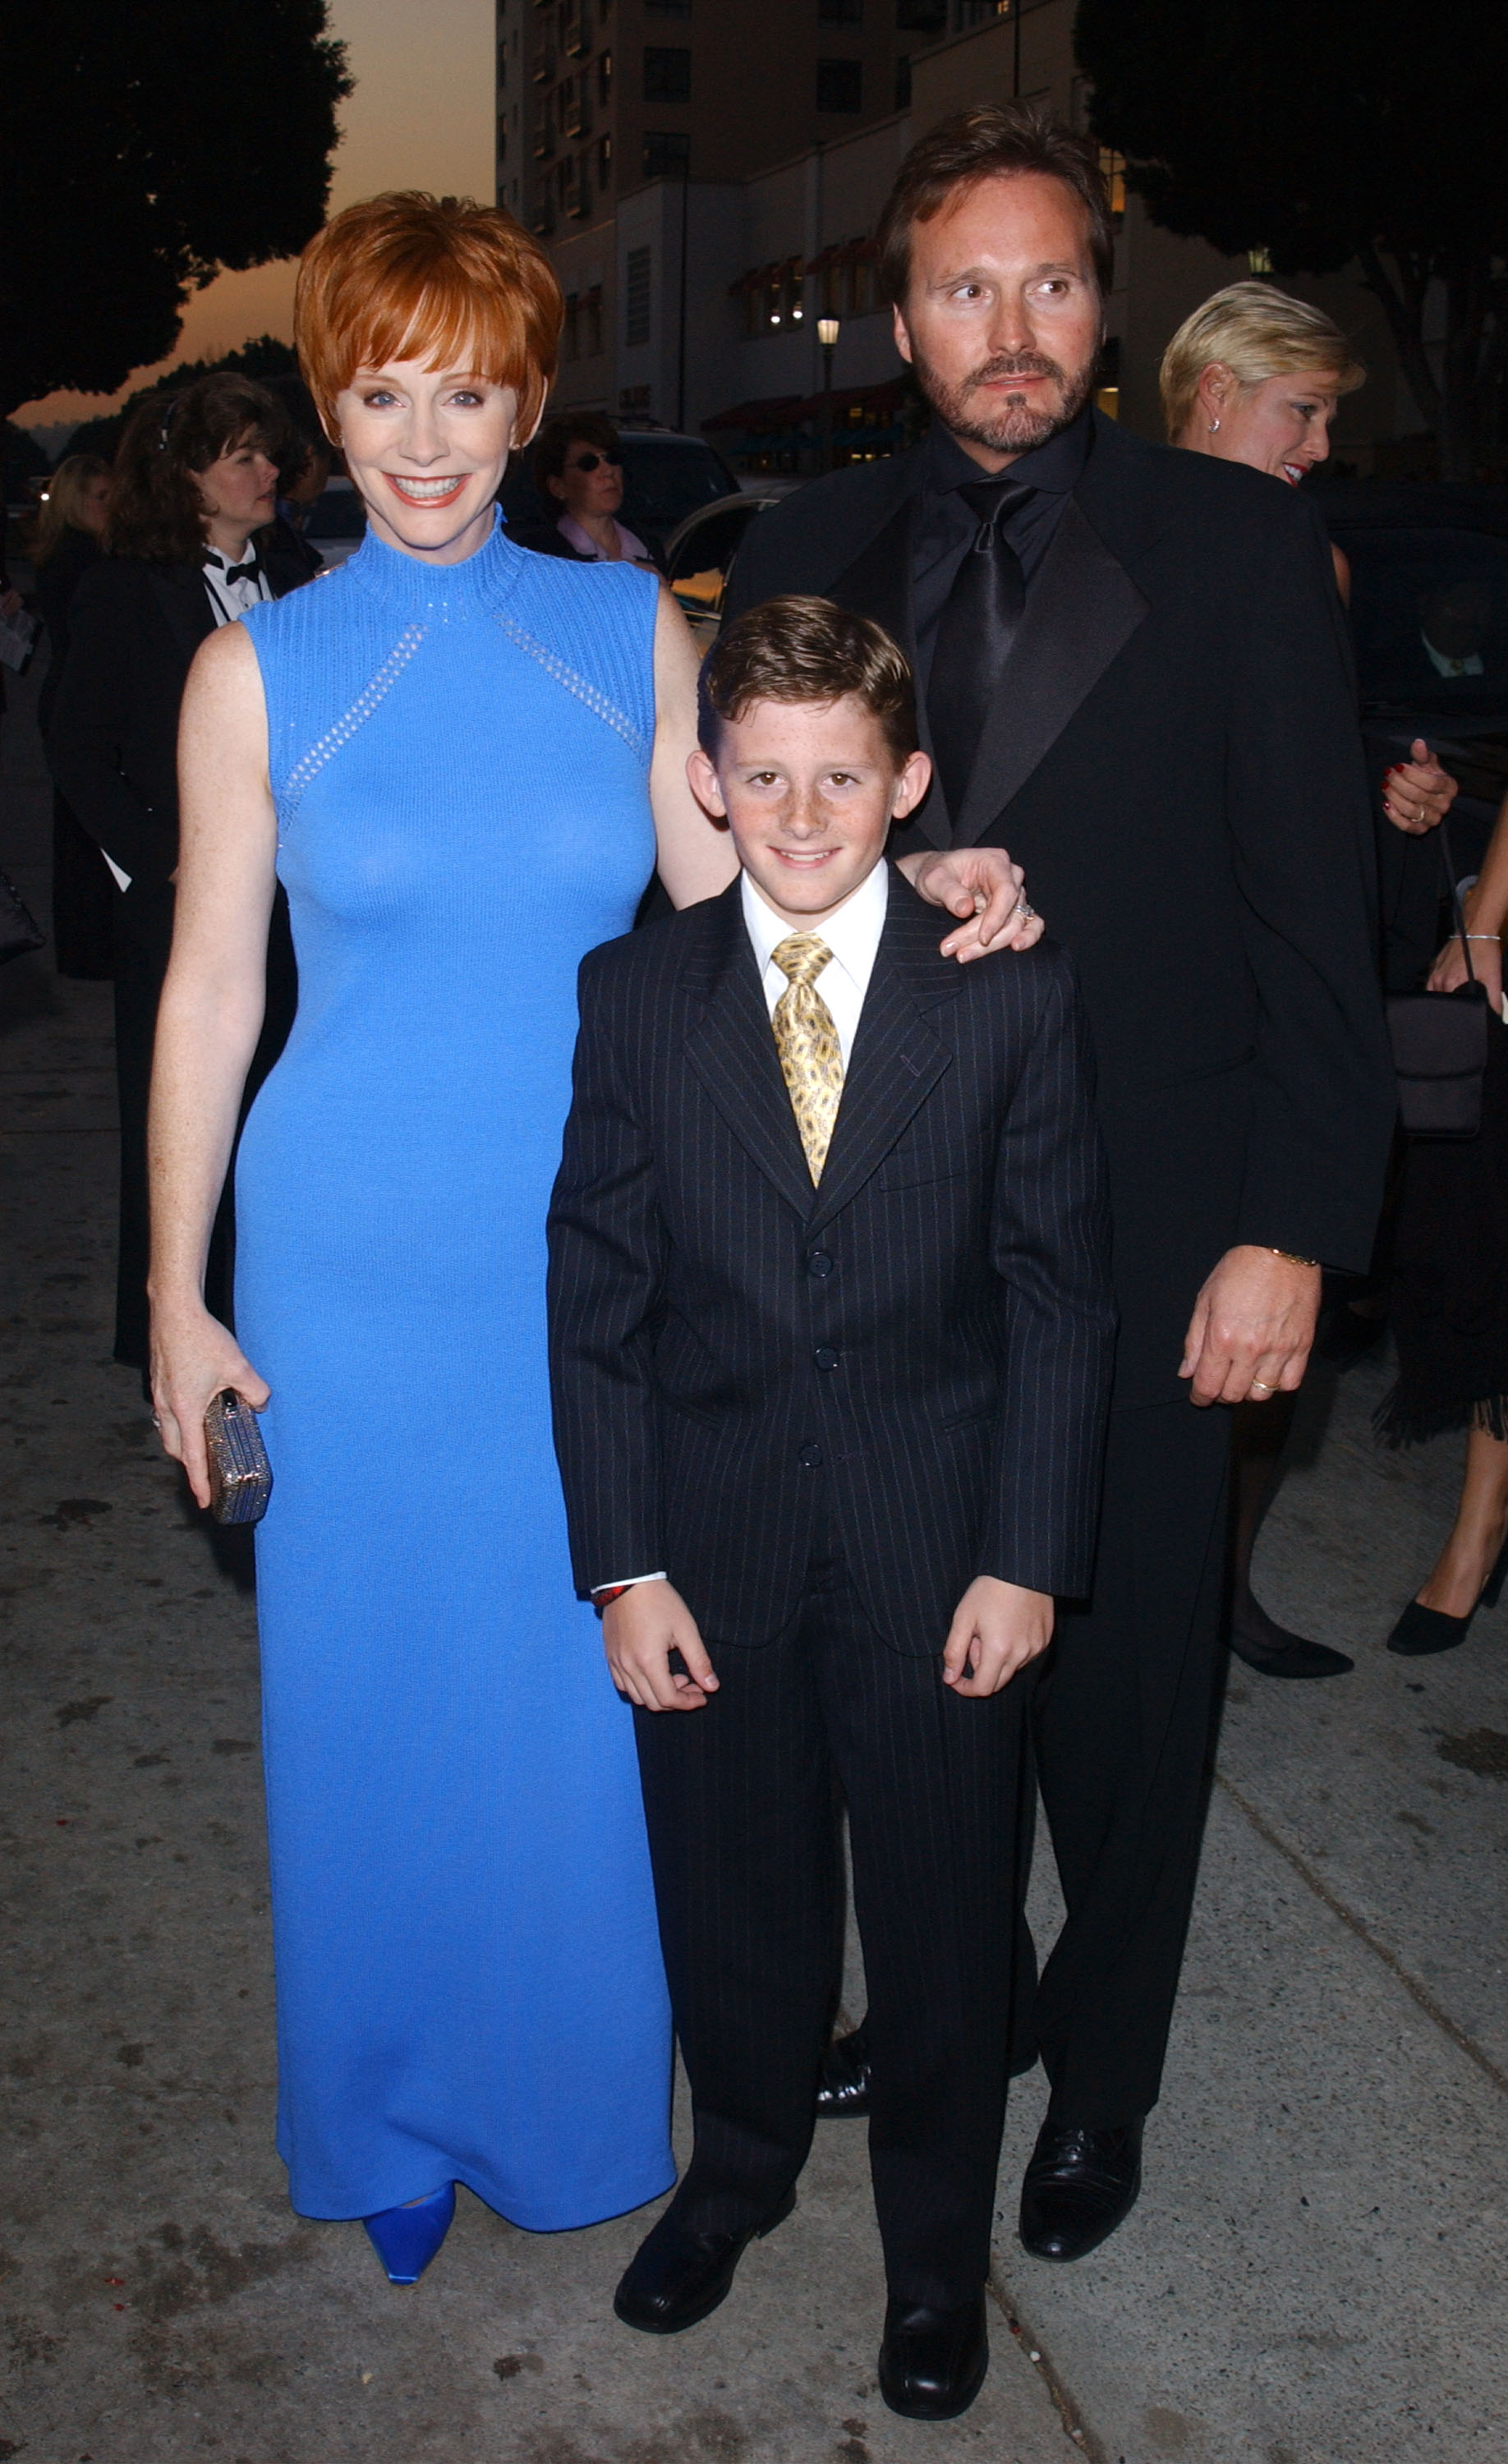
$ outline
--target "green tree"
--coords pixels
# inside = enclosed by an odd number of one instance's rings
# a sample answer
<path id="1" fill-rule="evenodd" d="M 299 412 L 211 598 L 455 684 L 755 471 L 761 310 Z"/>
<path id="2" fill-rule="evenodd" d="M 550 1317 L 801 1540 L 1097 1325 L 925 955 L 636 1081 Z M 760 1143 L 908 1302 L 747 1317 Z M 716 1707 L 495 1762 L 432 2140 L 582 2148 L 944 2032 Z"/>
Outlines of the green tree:
<path id="1" fill-rule="evenodd" d="M 351 89 L 342 44 L 329 36 L 326 0 L 56 0 L 56 6 L 7 9 L 3 97 L 0 100 L 0 411 L 64 386 L 106 393 L 172 350 L 187 297 L 225 269 L 240 270 L 296 253 L 325 218 L 338 103 Z"/>
<path id="2" fill-rule="evenodd" d="M 1508 9 L 1501 0 L 1080 0 L 1076 24 L 1077 60 L 1092 83 L 1091 124 L 1103 143 L 1119 150 L 1153 221 L 1233 253 L 1265 248 L 1275 274 L 1327 273 L 1353 262 L 1384 307 L 1410 389 L 1437 438 L 1442 476 L 1470 479 L 1485 448 L 1501 440 L 1503 377 L 1508 361 L 1508 184 L 1502 146 L 1508 78 Z"/>

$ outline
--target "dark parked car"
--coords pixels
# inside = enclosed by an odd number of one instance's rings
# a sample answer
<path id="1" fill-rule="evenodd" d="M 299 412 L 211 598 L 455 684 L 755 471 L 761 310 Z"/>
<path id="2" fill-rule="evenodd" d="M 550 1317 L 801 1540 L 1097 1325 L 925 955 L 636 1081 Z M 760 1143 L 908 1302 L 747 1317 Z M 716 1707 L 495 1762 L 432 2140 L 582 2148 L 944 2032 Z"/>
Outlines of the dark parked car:
<path id="1" fill-rule="evenodd" d="M 1494 487 L 1358 484 L 1313 488 L 1331 535 L 1352 566 L 1351 614 L 1369 771 L 1374 785 L 1421 736 L 1460 785 L 1448 828 L 1457 877 L 1475 876 L 1508 784 L 1508 489 Z M 1388 979 L 1396 989 L 1413 981 L 1440 943 L 1442 873 L 1435 836 L 1412 839 L 1387 823 L 1379 805 L 1379 847 Z"/>

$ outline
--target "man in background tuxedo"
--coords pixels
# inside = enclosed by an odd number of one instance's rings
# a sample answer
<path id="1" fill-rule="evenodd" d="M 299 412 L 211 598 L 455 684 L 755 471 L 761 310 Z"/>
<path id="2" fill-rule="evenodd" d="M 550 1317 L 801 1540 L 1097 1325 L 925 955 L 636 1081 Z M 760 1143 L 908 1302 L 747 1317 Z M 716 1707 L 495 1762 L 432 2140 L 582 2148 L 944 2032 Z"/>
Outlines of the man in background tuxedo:
<path id="1" fill-rule="evenodd" d="M 1012 2048 L 1018 2064 L 1039 2049 L 1052 2095 L 1022 2190 L 1022 2240 L 1042 2258 L 1076 2259 L 1116 2229 L 1140 2189 L 1142 2122 L 1157 2099 L 1197 1866 L 1219 1642 L 1230 1404 L 1300 1384 L 1313 1335 L 1322 1266 L 1366 1269 L 1395 1105 L 1376 988 L 1371 829 L 1344 623 L 1322 529 L 1304 499 L 1245 467 L 1144 444 L 1090 407 L 1114 240 L 1093 149 L 1034 107 L 977 105 L 922 139 L 903 165 L 878 234 L 899 346 L 934 411 L 929 433 L 903 456 L 834 474 L 763 515 L 749 532 L 731 583 L 732 614 L 778 592 L 817 592 L 883 622 L 914 660 L 935 784 L 899 846 L 1008 845 L 1051 929 L 1076 957 L 1097 1050 L 1121 1324 L 1093 1596 L 1062 1606 L 1053 1659 L 1037 1687 L 1034 1743 L 1068 1916 L 1037 1989 L 1034 2035 Z M 828 2075 L 863 2089 L 852 2047 Z"/>

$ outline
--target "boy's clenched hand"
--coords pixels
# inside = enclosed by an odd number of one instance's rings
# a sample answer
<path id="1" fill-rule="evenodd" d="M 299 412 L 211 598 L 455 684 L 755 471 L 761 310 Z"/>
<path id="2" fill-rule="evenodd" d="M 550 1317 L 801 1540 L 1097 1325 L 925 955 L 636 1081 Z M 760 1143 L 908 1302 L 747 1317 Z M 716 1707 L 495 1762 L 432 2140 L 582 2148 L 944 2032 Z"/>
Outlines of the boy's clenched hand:
<path id="1" fill-rule="evenodd" d="M 667 1580 L 656 1579 L 635 1584 L 606 1606 L 601 1617 L 607 1662 L 615 1686 L 634 1705 L 647 1710 L 690 1710 L 703 1707 L 710 1694 L 718 1689 L 717 1679 L 689 1609 Z M 682 1667 L 671 1668 L 671 1654 L 678 1654 Z"/>
<path id="2" fill-rule="evenodd" d="M 1053 1595 L 983 1575 L 973 1581 L 955 1612 L 943 1655 L 944 1681 L 958 1694 L 984 1698 L 1001 1690 L 1020 1668 L 1046 1649 L 1053 1633 L 1054 1606 Z"/>

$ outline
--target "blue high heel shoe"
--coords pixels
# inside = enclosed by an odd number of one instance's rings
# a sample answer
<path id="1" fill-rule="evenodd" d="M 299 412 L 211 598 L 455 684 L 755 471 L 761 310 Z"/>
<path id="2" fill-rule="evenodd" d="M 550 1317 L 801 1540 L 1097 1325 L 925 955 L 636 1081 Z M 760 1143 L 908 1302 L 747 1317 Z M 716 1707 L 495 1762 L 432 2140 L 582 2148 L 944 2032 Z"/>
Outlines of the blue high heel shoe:
<path id="1" fill-rule="evenodd" d="M 448 2183 L 425 2200 L 381 2211 L 364 2219 L 365 2228 L 391 2283 L 404 2285 L 415 2282 L 440 2250 L 455 2212 L 454 2183 Z"/>

